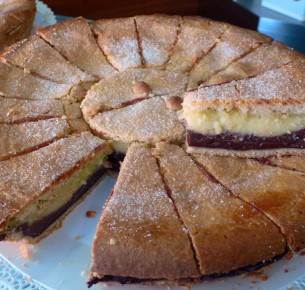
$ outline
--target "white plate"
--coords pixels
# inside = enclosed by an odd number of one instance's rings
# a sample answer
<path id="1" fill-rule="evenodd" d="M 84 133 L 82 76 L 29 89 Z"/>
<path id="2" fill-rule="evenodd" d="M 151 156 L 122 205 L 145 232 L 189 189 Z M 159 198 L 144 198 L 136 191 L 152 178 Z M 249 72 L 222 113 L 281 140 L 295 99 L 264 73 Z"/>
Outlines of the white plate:
<path id="1" fill-rule="evenodd" d="M 46 289 L 71 290 L 82 290 L 86 289 L 86 282 L 89 271 L 91 256 L 90 250 L 98 220 L 102 212 L 102 208 L 114 185 L 115 179 L 107 175 L 89 195 L 65 220 L 62 228 L 56 231 L 37 245 L 28 247 L 33 254 L 33 260 L 27 260 L 22 257 L 19 250 L 21 243 L 0 242 L 0 289 L 43 289 L 36 285 L 35 281 L 41 283 Z M 211 289 L 215 290 L 242 289 L 288 289 L 291 284 L 295 285 L 295 290 L 300 289 L 305 289 L 305 278 L 301 278 L 305 273 L 305 256 L 295 255 L 292 259 L 280 261 L 272 265 L 270 269 L 264 269 L 264 275 L 268 276 L 268 281 L 262 281 L 261 276 L 256 278 L 252 277 L 239 276 L 218 281 L 206 282 L 193 288 L 203 290 Z M 3 272 L 8 270 L 1 263 L 1 255 L 17 268 L 14 273 L 13 278 L 8 274 Z M 11 280 L 25 279 L 26 274 L 31 277 L 32 282 L 27 282 L 27 287 Z M 96 218 L 87 218 L 85 214 L 87 210 L 93 210 L 97 212 Z M 103 288 L 104 287 L 95 285 L 90 289 L 94 290 Z M 127 289 L 139 289 L 142 287 L 130 286 Z M 122 287 L 112 287 L 111 290 L 116 290 Z M 19 271 L 24 272 L 21 275 Z M 10 284 L 16 286 L 7 286 Z"/>

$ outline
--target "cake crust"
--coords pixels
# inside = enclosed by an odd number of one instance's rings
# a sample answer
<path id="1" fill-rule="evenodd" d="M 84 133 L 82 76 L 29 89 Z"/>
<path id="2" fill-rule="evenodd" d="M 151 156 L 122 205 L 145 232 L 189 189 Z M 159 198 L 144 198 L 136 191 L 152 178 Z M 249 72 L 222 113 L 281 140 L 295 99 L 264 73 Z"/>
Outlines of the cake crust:
<path id="1" fill-rule="evenodd" d="M 96 233 L 92 250 L 93 260 L 90 280 L 96 277 L 102 277 L 106 275 L 141 278 L 166 279 L 173 280 L 188 277 L 198 277 L 198 271 L 189 240 L 181 224 L 170 199 L 168 198 L 156 160 L 147 146 L 139 144 L 133 144 L 129 149 L 121 169 L 118 180 L 106 205 Z"/>

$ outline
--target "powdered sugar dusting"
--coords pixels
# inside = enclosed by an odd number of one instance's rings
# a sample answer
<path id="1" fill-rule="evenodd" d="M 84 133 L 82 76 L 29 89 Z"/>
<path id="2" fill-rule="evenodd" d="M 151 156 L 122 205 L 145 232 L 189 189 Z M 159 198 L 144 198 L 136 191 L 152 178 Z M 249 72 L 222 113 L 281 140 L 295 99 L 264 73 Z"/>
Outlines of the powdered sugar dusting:
<path id="1" fill-rule="evenodd" d="M 0 181 L 1 197 L 0 204 L 6 204 L 5 211 L 0 211 L 0 221 L 2 221 L 9 215 L 19 210 L 49 187 L 59 178 L 66 174 L 85 158 L 87 158 L 100 146 L 104 143 L 100 138 L 93 136 L 90 132 L 85 132 L 79 135 L 75 135 L 61 139 L 48 146 L 22 156 L 12 158 L 6 161 L 0 161 Z"/>
<path id="2" fill-rule="evenodd" d="M 53 117 L 63 117 L 64 113 L 63 105 L 59 101 L 51 100 L 22 100 L 10 98 L 6 98 L 0 97 L 0 123 L 18 123 L 31 120 L 32 121 L 39 119 L 45 119 Z"/>
<path id="3" fill-rule="evenodd" d="M 167 109 L 164 100 L 158 97 L 154 97 L 124 108 L 100 113 L 88 121 L 92 129 L 109 138 L 126 142 L 130 142 L 139 141 L 149 143 L 153 143 L 164 140 L 169 141 L 181 140 L 184 131 L 182 126 L 177 117 L 176 113 Z"/>
<path id="4" fill-rule="evenodd" d="M 16 154 L 37 149 L 40 145 L 45 145 L 54 140 L 65 136 L 69 134 L 70 129 L 69 125 L 66 120 L 60 119 L 51 119 L 49 120 L 44 120 L 36 122 L 30 122 L 22 124 L 14 125 L 0 125 L 0 133 L 1 137 L 0 142 L 0 160 L 7 158 Z"/>
<path id="5" fill-rule="evenodd" d="M 7 97 L 11 97 L 25 99 L 59 99 L 64 96 L 67 95 L 70 89 L 70 84 L 60 84 L 39 78 L 16 67 L 0 62 L 0 72 L 1 76 L 0 81 L 0 94 Z"/>

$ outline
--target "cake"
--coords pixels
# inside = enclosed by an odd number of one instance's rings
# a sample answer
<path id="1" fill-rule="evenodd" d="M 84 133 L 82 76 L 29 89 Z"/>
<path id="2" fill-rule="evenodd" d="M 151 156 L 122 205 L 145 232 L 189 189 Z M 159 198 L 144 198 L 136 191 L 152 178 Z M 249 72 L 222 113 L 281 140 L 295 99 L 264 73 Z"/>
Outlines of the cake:
<path id="1" fill-rule="evenodd" d="M 7 46 L 22 39 L 26 37 L 30 34 L 35 16 L 36 12 L 36 4 L 35 0 L 5 0 L 0 2 L 0 51 Z"/>
<path id="2" fill-rule="evenodd" d="M 304 56 L 262 34 L 228 24 L 194 16 L 145 15 L 125 18 L 99 20 L 88 23 L 82 18 L 67 20 L 52 26 L 38 29 L 37 33 L 5 49 L 0 56 L 0 205 L 0 240 L 37 242 L 59 227 L 63 219 L 110 166 L 117 169 L 122 162 L 117 182 L 104 208 L 93 243 L 89 286 L 96 283 L 186 286 L 259 268 L 305 247 L 304 200 L 304 105 Z"/>

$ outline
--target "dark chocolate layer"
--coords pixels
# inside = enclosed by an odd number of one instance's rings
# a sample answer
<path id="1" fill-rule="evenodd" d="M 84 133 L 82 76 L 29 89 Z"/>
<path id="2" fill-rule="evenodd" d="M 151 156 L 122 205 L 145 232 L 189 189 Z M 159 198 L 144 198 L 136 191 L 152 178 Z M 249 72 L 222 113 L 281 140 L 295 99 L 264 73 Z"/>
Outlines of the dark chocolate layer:
<path id="1" fill-rule="evenodd" d="M 105 172 L 107 170 L 103 167 L 101 167 L 87 180 L 86 184 L 82 185 L 73 195 L 71 199 L 64 205 L 58 209 L 47 216 L 35 222 L 30 225 L 26 223 L 23 224 L 18 227 L 17 231 L 22 231 L 23 235 L 28 236 L 33 238 L 40 235 L 53 223 L 63 214 L 79 199 L 90 189 Z M 111 164 L 111 169 L 115 170 L 119 170 L 120 166 L 120 162 L 124 161 L 125 154 L 115 152 L 108 156 L 108 160 Z M 4 234 L 0 234 L 0 241 L 5 240 L 7 236 Z"/>
<path id="2" fill-rule="evenodd" d="M 104 167 L 101 167 L 92 175 L 90 177 L 73 195 L 71 199 L 65 204 L 55 211 L 43 218 L 29 225 L 26 223 L 20 226 L 17 230 L 21 231 L 25 236 L 34 237 L 32 238 L 39 236 L 43 232 L 62 215 L 89 190 L 91 186 L 93 186 L 96 182 L 106 171 Z"/>
<path id="3" fill-rule="evenodd" d="M 226 149 L 243 151 L 248 150 L 264 150 L 271 149 L 288 148 L 301 149 L 305 148 L 305 129 L 301 129 L 303 130 L 296 131 L 289 134 L 287 133 L 278 136 L 268 137 L 263 137 L 252 135 L 243 135 L 236 133 L 232 133 L 228 132 L 217 135 L 204 135 L 187 129 L 187 142 L 189 146 L 219 149 Z"/>
<path id="4" fill-rule="evenodd" d="M 53 223 L 62 215 L 78 200 L 88 191 L 90 187 L 94 185 L 99 178 L 105 173 L 106 169 L 103 167 L 101 167 L 88 179 L 86 183 L 81 186 L 73 195 L 71 199 L 65 204 L 55 211 L 43 218 L 31 224 L 25 223 L 19 226 L 16 230 L 22 232 L 24 236 L 26 236 L 34 238 L 40 235 Z M 0 235 L 0 240 L 5 240 L 6 237 L 4 233 Z"/>
<path id="5" fill-rule="evenodd" d="M 163 282 L 166 284 L 166 282 L 173 282 L 173 284 L 182 286 L 187 285 L 194 284 L 206 281 L 209 281 L 222 278 L 230 277 L 239 275 L 244 273 L 257 271 L 259 269 L 279 260 L 283 258 L 287 254 L 288 250 L 287 250 L 282 254 L 277 256 L 268 261 L 260 262 L 254 265 L 247 266 L 236 270 L 234 270 L 228 273 L 217 273 L 209 275 L 203 275 L 197 278 L 185 278 L 179 279 L 172 281 L 168 281 L 165 279 L 151 279 L 153 278 L 143 279 L 131 277 L 113 276 L 107 275 L 101 278 L 94 277 L 88 281 L 88 285 L 89 289 L 92 285 L 102 282 L 103 283 L 114 283 L 112 282 L 123 284 L 139 284 Z"/>
<path id="6" fill-rule="evenodd" d="M 111 169 L 114 170 L 119 171 L 120 167 L 120 164 L 124 161 L 125 155 L 126 154 L 115 152 L 113 153 L 112 154 L 108 156 L 108 160 L 111 164 Z"/>

